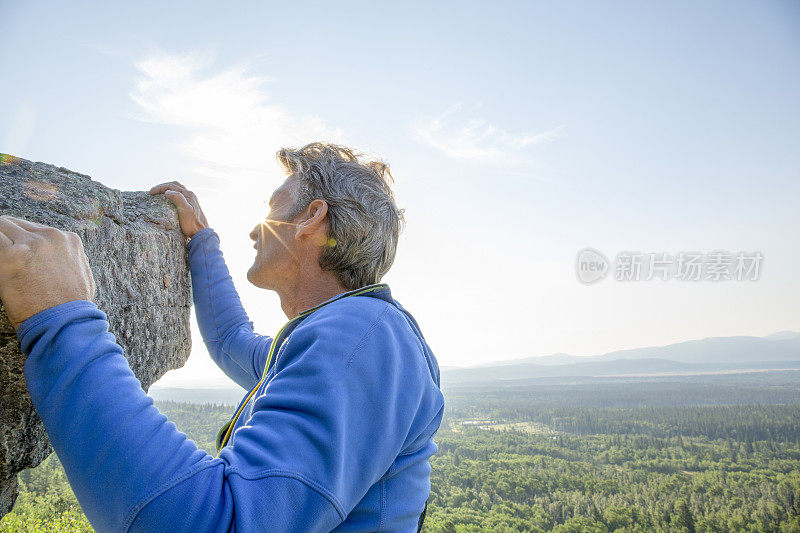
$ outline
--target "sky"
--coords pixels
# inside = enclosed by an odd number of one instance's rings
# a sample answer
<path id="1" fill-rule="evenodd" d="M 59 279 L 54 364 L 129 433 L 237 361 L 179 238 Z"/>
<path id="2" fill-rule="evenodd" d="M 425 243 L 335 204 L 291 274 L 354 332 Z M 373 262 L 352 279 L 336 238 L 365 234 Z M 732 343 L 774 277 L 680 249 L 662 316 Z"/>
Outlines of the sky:
<path id="1" fill-rule="evenodd" d="M 799 228 L 800 222 L 800 4 L 794 2 L 582 2 L 316 3 L 100 2 L 52 3 L 0 0 L 0 152 L 70 168 L 119 190 L 146 190 L 161 182 L 179 180 L 196 193 L 211 226 L 217 231 L 232 277 L 257 332 L 273 336 L 286 321 L 276 294 L 250 286 L 245 276 L 255 254 L 248 233 L 266 214 L 269 195 L 285 178 L 275 160 L 276 149 L 318 140 L 345 144 L 390 164 L 406 222 L 393 268 L 383 279 L 399 302 L 415 316 L 441 367 L 462 366 L 561 352 L 580 356 L 715 336 L 762 335 L 800 328 Z M 717 251 L 762 255 L 756 280 L 615 280 L 620 255 Z M 220 386 L 233 383 L 211 362 L 193 318 L 193 352 L 184 368 L 167 373 L 158 386 Z M 587 247 L 600 252 L 609 260 L 609 275 L 593 284 L 581 283 L 576 271 L 578 253 Z"/>

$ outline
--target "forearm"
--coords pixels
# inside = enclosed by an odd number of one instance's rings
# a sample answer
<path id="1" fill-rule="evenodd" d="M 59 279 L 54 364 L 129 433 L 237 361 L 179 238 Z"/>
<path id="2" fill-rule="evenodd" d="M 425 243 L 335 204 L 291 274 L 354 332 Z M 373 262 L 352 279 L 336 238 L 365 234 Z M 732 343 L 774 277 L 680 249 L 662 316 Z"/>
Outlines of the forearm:
<path id="1" fill-rule="evenodd" d="M 212 358 L 225 373 L 243 387 L 249 389 L 261 376 L 262 369 L 256 367 L 256 363 L 263 360 L 271 341 L 270 337 L 254 334 L 253 327 L 241 303 L 219 246 L 219 238 L 212 228 L 206 228 L 194 235 L 188 243 L 188 256 L 192 280 L 193 296 L 198 325 L 205 343 Z"/>
<path id="2" fill-rule="evenodd" d="M 200 450 L 153 406 L 152 399 L 145 394 L 108 327 L 105 314 L 86 300 L 66 303 L 44 311 L 24 322 L 18 332 L 22 350 L 28 354 L 24 370 L 30 396 L 85 514 L 99 531 L 117 531 L 133 508 L 143 497 L 182 474 L 209 466 L 220 461 Z"/>
<path id="3" fill-rule="evenodd" d="M 228 448 L 225 458 L 214 458 L 198 448 L 154 407 L 152 399 L 144 393 L 113 335 L 109 332 L 105 314 L 88 300 L 68 302 L 44 311 L 24 322 L 17 333 L 23 350 L 28 355 L 24 370 L 30 396 L 84 513 L 97 531 L 179 531 L 208 532 L 255 529 L 279 532 L 332 530 L 345 516 L 311 484 L 287 468 L 253 469 L 253 465 L 271 464 L 274 446 L 245 447 L 241 456 Z"/>

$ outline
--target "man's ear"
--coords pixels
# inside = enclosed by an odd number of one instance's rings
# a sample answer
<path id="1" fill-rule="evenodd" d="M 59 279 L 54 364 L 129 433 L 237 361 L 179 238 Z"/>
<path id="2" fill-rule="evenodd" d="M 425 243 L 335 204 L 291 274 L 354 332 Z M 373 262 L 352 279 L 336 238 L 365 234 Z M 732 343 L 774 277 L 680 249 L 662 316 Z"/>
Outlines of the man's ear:
<path id="1" fill-rule="evenodd" d="M 297 224 L 295 238 L 298 239 L 303 235 L 307 235 L 320 234 L 325 235 L 327 231 L 325 223 L 325 219 L 328 212 L 328 205 L 326 201 L 321 199 L 314 199 L 304 211 L 303 214 L 307 218 Z"/>

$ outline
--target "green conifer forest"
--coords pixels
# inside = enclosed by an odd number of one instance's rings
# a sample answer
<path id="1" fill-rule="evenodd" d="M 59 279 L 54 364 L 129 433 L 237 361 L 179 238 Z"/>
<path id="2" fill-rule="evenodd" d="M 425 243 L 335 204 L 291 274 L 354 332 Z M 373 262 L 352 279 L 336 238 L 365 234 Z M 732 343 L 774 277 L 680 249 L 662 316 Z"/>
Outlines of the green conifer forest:
<path id="1" fill-rule="evenodd" d="M 588 532 L 729 532 L 800 532 L 800 372 L 763 372 L 759 373 L 688 377 L 581 379 L 462 385 L 445 388 L 447 405 L 444 421 L 435 439 L 440 451 L 432 458 L 431 492 L 424 530 L 431 532 L 525 531 Z M 93 531 L 71 490 L 55 454 L 38 467 L 20 475 L 20 495 L 13 511 L 0 522 L 0 532 Z M 234 409 L 229 405 L 156 402 L 160 410 L 202 448 L 211 451 L 216 432 Z"/>

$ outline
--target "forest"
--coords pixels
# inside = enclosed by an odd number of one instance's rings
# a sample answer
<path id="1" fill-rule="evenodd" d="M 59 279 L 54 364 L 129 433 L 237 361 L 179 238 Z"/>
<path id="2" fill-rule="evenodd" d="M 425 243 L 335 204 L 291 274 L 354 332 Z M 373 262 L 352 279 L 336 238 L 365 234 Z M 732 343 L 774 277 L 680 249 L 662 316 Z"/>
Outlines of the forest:
<path id="1" fill-rule="evenodd" d="M 446 410 L 442 426 L 434 439 L 440 449 L 432 459 L 431 490 L 424 530 L 431 532 L 523 531 L 588 532 L 722 532 L 727 531 L 800 532 L 800 371 L 695 376 L 550 380 L 462 385 L 445 388 Z M 0 522 L 0 532 L 92 531 L 54 454 L 41 465 L 20 475 L 20 495 L 13 511 Z M 228 419 L 234 406 L 160 401 L 155 405 L 202 448 L 211 451 L 216 430 Z"/>

